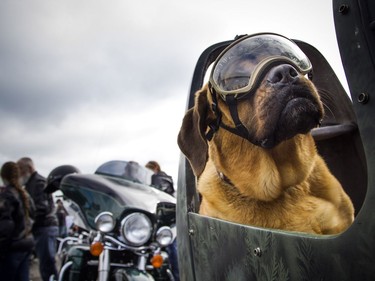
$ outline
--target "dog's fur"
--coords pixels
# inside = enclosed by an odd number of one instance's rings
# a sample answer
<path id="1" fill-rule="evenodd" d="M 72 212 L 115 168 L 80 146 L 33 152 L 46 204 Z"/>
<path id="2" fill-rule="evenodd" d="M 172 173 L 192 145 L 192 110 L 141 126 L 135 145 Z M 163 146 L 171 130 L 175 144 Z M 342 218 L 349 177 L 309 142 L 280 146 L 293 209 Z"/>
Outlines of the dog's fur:
<path id="1" fill-rule="evenodd" d="M 198 190 L 202 197 L 200 208 L 200 214 L 248 225 L 319 234 L 332 234 L 341 232 L 348 228 L 354 218 L 354 209 L 350 199 L 337 180 L 330 172 L 322 157 L 318 155 L 310 130 L 318 124 L 323 115 L 323 107 L 315 86 L 305 77 L 299 74 L 292 79 L 276 81 L 273 77 L 275 70 L 271 69 L 262 80 L 254 93 L 239 100 L 238 109 L 240 120 L 258 143 L 265 143 L 267 147 L 258 146 L 239 136 L 221 128 L 215 133 L 211 141 L 206 140 L 205 135 L 209 129 L 208 125 L 216 117 L 211 107 L 212 101 L 212 94 L 207 84 L 195 94 L 195 106 L 186 113 L 178 138 L 178 144 L 188 159 L 198 180 Z M 218 96 L 218 106 L 222 114 L 222 122 L 228 126 L 234 126 L 228 107 L 222 99 Z"/>

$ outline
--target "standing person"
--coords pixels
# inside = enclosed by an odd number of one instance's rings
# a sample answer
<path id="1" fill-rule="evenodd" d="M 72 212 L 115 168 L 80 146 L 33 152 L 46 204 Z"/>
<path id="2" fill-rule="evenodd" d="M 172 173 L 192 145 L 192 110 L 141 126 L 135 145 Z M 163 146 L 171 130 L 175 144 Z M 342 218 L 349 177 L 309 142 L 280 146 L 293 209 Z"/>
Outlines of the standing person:
<path id="1" fill-rule="evenodd" d="M 15 162 L 6 162 L 1 168 L 1 177 L 5 187 L 1 189 L 0 194 L 0 279 L 10 281 L 29 281 L 29 261 L 34 245 L 34 240 L 31 233 L 32 223 L 32 219 L 34 211 L 32 201 L 27 193 L 22 187 L 20 183 L 20 174 L 18 166 Z"/>
<path id="2" fill-rule="evenodd" d="M 67 231 L 66 218 L 68 214 L 68 213 L 64 207 L 63 203 L 61 199 L 58 199 L 56 202 L 57 205 L 56 210 L 56 214 L 58 221 L 59 232 L 58 236 L 62 238 L 65 238 L 67 235 Z"/>
<path id="3" fill-rule="evenodd" d="M 45 192 L 44 191 L 46 184 L 46 179 L 36 171 L 32 159 L 24 157 L 19 159 L 17 163 L 20 169 L 22 181 L 26 189 L 34 201 L 36 212 L 34 225 L 32 229 L 36 244 L 35 247 L 36 254 L 39 260 L 39 270 L 43 281 L 48 281 L 51 275 L 57 276 L 57 272 L 55 263 L 56 245 L 56 240 L 58 233 L 58 222 L 54 211 L 55 209 L 52 195 Z"/>
<path id="4" fill-rule="evenodd" d="M 151 184 L 161 190 L 173 196 L 174 194 L 173 180 L 171 176 L 167 175 L 164 171 L 162 171 L 158 162 L 154 161 L 149 161 L 145 166 L 154 172 L 154 174 L 151 179 Z"/>
<path id="5" fill-rule="evenodd" d="M 151 179 L 151 184 L 157 188 L 173 196 L 174 194 L 173 180 L 171 176 L 167 175 L 164 171 L 162 171 L 158 162 L 154 161 L 150 161 L 144 166 L 146 167 L 154 172 Z M 173 275 L 176 281 L 179 281 L 179 272 L 177 254 L 177 237 L 173 243 L 166 248 L 169 256 Z"/>

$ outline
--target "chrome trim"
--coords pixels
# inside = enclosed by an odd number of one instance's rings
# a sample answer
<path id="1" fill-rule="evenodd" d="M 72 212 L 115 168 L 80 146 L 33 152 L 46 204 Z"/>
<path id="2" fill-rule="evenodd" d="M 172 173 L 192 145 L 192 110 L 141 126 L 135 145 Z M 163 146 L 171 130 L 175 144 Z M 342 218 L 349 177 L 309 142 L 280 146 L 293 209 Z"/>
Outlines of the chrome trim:
<path id="1" fill-rule="evenodd" d="M 65 272 L 73 263 L 73 261 L 68 261 L 68 262 L 64 264 L 59 273 L 59 276 L 58 281 L 63 281 L 63 279 Z"/>

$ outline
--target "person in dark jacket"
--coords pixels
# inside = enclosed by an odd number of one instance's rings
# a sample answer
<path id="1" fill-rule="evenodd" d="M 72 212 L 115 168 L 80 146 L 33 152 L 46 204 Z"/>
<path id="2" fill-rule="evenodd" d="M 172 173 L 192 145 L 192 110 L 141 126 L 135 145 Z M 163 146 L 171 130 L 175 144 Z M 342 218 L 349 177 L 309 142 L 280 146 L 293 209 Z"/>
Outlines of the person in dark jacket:
<path id="1" fill-rule="evenodd" d="M 154 174 L 151 179 L 151 184 L 161 190 L 173 196 L 174 194 L 173 180 L 171 176 L 167 175 L 164 171 L 162 171 L 158 162 L 154 161 L 149 161 L 145 166 L 154 172 Z"/>
<path id="2" fill-rule="evenodd" d="M 53 200 L 52 195 L 45 192 L 44 191 L 46 184 L 46 179 L 36 171 L 32 159 L 24 157 L 17 161 L 20 170 L 22 181 L 26 189 L 32 198 L 34 202 L 36 210 L 35 220 L 32 231 L 36 242 L 35 249 L 36 254 L 39 261 L 39 270 L 43 281 L 48 281 L 51 275 L 57 276 L 57 271 L 55 262 L 56 246 L 56 239 L 58 235 L 58 222 L 55 213 L 55 206 Z"/>
<path id="3" fill-rule="evenodd" d="M 157 188 L 173 196 L 174 194 L 173 180 L 171 176 L 167 175 L 166 173 L 162 171 L 158 162 L 154 161 L 150 161 L 144 166 L 154 172 L 151 179 L 151 184 Z M 179 281 L 179 272 L 177 256 L 177 239 L 175 239 L 173 243 L 167 247 L 167 251 L 169 256 L 173 274 L 175 281 Z"/>
<path id="4" fill-rule="evenodd" d="M 0 194 L 0 279 L 10 281 L 29 281 L 29 261 L 34 245 L 34 240 L 31 232 L 33 212 L 33 203 L 30 197 L 20 184 L 20 175 L 18 165 L 14 162 L 5 162 L 1 168 L 1 178 L 6 187 L 1 189 Z"/>

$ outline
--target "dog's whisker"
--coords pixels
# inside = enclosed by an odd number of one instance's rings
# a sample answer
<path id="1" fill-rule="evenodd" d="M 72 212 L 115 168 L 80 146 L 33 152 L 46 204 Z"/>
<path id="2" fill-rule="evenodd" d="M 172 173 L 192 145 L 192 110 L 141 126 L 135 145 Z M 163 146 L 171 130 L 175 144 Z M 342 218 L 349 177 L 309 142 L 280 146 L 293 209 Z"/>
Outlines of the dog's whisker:
<path id="1" fill-rule="evenodd" d="M 319 88 L 318 90 L 321 100 L 322 103 L 325 110 L 330 113 L 330 117 L 331 115 L 333 119 L 336 119 L 335 112 L 334 114 L 336 105 L 335 104 L 332 96 L 327 90 Z M 326 116 L 328 116 L 327 114 L 326 112 Z"/>

